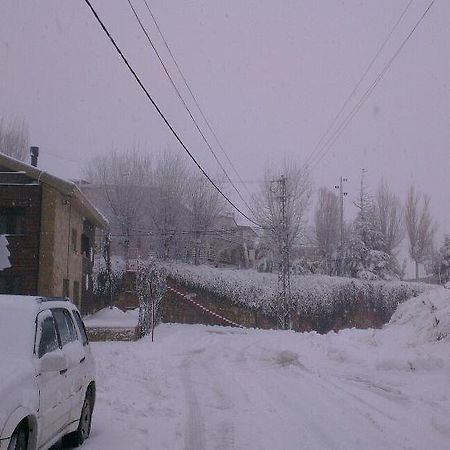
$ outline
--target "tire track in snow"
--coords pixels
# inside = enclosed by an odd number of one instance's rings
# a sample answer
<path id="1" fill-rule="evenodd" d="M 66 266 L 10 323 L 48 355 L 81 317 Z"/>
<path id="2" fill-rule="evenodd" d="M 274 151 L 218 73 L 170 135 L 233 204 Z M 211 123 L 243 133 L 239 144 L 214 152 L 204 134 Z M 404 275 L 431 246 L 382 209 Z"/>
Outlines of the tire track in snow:
<path id="1" fill-rule="evenodd" d="M 284 365 L 287 356 L 292 356 L 291 352 L 279 351 L 275 353 L 269 352 L 265 354 L 266 350 L 261 346 L 259 350 L 263 352 L 259 355 L 250 353 L 249 350 L 257 348 L 259 344 L 255 342 L 238 350 L 238 357 L 241 362 L 241 369 L 249 375 L 241 378 L 247 383 L 241 387 L 251 393 L 251 401 L 254 405 L 259 405 L 268 415 L 268 420 L 276 421 L 279 429 L 292 438 L 288 448 L 315 449 L 331 449 L 336 450 L 342 448 L 337 440 L 321 422 L 310 417 L 308 408 L 304 411 L 291 398 L 291 392 L 283 390 L 283 382 L 271 384 L 272 377 L 266 372 L 270 365 Z M 298 367 L 298 375 L 303 379 L 311 375 L 308 369 L 298 361 L 291 361 L 288 357 L 287 361 Z M 295 415 L 299 418 L 295 432 L 290 426 L 288 418 Z M 265 365 L 255 372 L 253 365 L 249 365 L 249 360 L 256 360 Z M 304 393 L 306 397 L 310 398 L 309 388 Z M 261 430 L 264 430 L 265 423 L 261 423 Z"/>
<path id="2" fill-rule="evenodd" d="M 197 396 L 192 381 L 190 355 L 182 361 L 180 368 L 180 377 L 184 390 L 186 401 L 186 416 L 185 431 L 184 446 L 185 450 L 202 450 L 205 448 L 204 443 L 204 422 Z"/>
<path id="3" fill-rule="evenodd" d="M 215 373 L 212 369 L 212 366 L 203 363 L 202 366 L 205 371 L 208 375 L 210 380 L 213 380 L 212 390 L 217 403 L 215 406 L 219 411 L 222 411 L 229 416 L 231 411 L 235 409 L 234 404 L 229 395 L 226 394 L 226 388 L 224 390 L 222 378 L 223 374 L 219 371 Z M 215 447 L 216 450 L 235 450 L 235 425 L 233 420 L 229 418 L 222 418 L 214 428 L 218 437 L 218 443 Z"/>

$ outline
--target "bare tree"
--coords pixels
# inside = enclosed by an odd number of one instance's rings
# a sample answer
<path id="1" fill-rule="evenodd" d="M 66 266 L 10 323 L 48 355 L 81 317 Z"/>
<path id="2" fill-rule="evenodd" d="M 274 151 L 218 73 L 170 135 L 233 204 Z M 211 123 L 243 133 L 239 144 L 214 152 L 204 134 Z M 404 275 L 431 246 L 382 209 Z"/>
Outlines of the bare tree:
<path id="1" fill-rule="evenodd" d="M 201 250 L 204 246 L 208 231 L 211 231 L 217 217 L 224 212 L 225 208 L 224 202 L 222 197 L 219 193 L 209 182 L 204 176 L 195 174 L 190 177 L 186 202 L 189 212 L 190 241 L 194 250 L 194 263 L 199 265 Z"/>
<path id="2" fill-rule="evenodd" d="M 312 189 L 311 179 L 307 170 L 292 163 L 285 162 L 282 171 L 286 180 L 286 195 L 285 210 L 287 234 L 287 245 L 290 250 L 298 244 L 303 232 L 306 221 L 306 212 L 309 205 Z M 281 234 L 282 210 L 280 199 L 280 194 L 274 181 L 280 176 L 272 170 L 267 169 L 259 195 L 255 199 L 255 211 L 258 221 L 264 227 L 264 238 L 266 242 L 266 246 L 271 250 L 277 259 L 279 260 L 283 251 Z"/>
<path id="3" fill-rule="evenodd" d="M 419 264 L 423 264 L 431 254 L 433 245 L 433 238 L 436 230 L 436 226 L 432 221 L 429 205 L 430 205 L 430 200 L 428 196 L 423 196 L 421 203 L 420 194 L 416 193 L 414 186 L 411 186 L 408 192 L 405 208 L 405 218 L 406 228 L 409 240 L 409 252 L 411 257 L 415 263 L 415 275 L 417 280 L 419 277 Z"/>
<path id="4" fill-rule="evenodd" d="M 88 180 L 101 186 L 101 192 L 113 218 L 112 225 L 117 225 L 120 230 L 125 254 L 125 259 L 128 263 L 130 256 L 130 245 L 133 235 L 136 235 L 143 223 L 146 202 L 148 198 L 152 175 L 150 158 L 134 149 L 122 152 L 114 151 L 106 155 L 95 157 L 89 164 L 86 170 Z"/>
<path id="5" fill-rule="evenodd" d="M 395 250 L 400 244 L 404 237 L 403 216 L 402 206 L 398 197 L 391 191 L 389 186 L 385 180 L 383 180 L 378 189 L 375 200 L 375 204 L 376 212 L 381 233 L 383 237 L 383 249 L 387 254 L 392 255 L 394 254 Z"/>
<path id="6" fill-rule="evenodd" d="M 320 252 L 323 257 L 329 257 L 336 249 L 339 243 L 340 212 L 338 196 L 328 188 L 320 188 L 319 193 L 318 202 L 314 217 L 315 233 L 315 239 Z"/>
<path id="7" fill-rule="evenodd" d="M 136 285 L 139 301 L 139 333 L 140 337 L 151 334 L 152 343 L 154 340 L 154 335 L 155 329 L 161 320 L 162 316 L 162 304 L 167 287 L 167 274 L 163 268 L 159 268 L 153 263 L 145 263 L 139 262 L 137 269 L 137 274 Z"/>
<path id="8" fill-rule="evenodd" d="M 0 118 L 0 152 L 12 157 L 23 161 L 27 158 L 29 150 L 29 136 L 28 129 L 24 121 L 19 119 L 8 121 L 4 118 Z"/>
<path id="9" fill-rule="evenodd" d="M 155 243 L 158 248 L 158 253 L 160 257 L 167 258 L 175 256 L 174 251 L 179 251 L 180 247 L 184 245 L 181 232 L 187 227 L 188 215 L 188 211 L 185 205 L 189 175 L 186 159 L 179 155 L 170 151 L 166 151 L 158 157 L 154 173 L 154 194 L 149 205 L 149 213 L 155 232 L 156 238 Z"/>

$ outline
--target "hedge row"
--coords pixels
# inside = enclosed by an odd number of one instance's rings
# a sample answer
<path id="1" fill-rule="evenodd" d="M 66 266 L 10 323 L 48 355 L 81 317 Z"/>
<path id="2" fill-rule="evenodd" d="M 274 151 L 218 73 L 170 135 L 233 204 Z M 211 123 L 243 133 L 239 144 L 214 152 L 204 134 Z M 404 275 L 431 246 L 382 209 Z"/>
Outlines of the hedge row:
<path id="1" fill-rule="evenodd" d="M 370 281 L 340 277 L 332 277 L 320 275 L 292 276 L 291 283 L 292 309 L 301 317 L 314 324 L 314 330 L 330 329 L 330 324 L 356 307 L 363 305 L 372 310 L 382 322 L 387 322 L 399 304 L 412 297 L 416 296 L 431 287 L 421 283 L 411 283 L 396 281 Z M 264 313 L 270 316 L 276 316 L 279 304 L 278 278 L 276 274 L 264 273 L 248 270 L 219 269 L 207 266 L 195 266 L 177 263 L 172 263 L 165 265 L 170 277 L 188 287 L 210 293 L 216 296 Z"/>

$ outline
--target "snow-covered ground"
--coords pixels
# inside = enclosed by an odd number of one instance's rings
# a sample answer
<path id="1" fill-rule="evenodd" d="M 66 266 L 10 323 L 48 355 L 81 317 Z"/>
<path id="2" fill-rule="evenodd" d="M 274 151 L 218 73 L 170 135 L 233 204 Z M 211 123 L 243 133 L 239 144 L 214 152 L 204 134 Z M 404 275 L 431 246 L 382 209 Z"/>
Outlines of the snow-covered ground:
<path id="1" fill-rule="evenodd" d="M 139 313 L 139 309 L 124 311 L 116 307 L 111 308 L 107 307 L 85 318 L 84 322 L 87 328 L 133 328 L 138 325 Z"/>
<path id="2" fill-rule="evenodd" d="M 85 450 L 193 449 L 450 449 L 450 291 L 442 288 L 424 294 L 401 305 L 389 324 L 383 330 L 349 330 L 325 335 L 185 325 L 162 325 L 157 329 L 156 343 L 146 339 L 136 342 L 92 343 L 98 366 L 98 398 L 91 437 L 84 446 Z"/>

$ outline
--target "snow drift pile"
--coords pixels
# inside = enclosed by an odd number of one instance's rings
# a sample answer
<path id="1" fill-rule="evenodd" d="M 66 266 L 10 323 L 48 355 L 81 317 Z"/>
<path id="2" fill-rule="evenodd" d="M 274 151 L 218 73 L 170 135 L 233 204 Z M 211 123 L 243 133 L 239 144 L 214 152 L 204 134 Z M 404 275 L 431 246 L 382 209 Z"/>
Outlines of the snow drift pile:
<path id="1" fill-rule="evenodd" d="M 407 343 L 411 345 L 422 344 L 438 341 L 450 341 L 450 289 L 439 288 L 430 293 L 425 293 L 416 298 L 412 299 L 403 305 L 401 305 L 393 315 L 390 322 L 390 326 L 397 326 L 402 327 L 405 331 Z"/>
<path id="2" fill-rule="evenodd" d="M 356 305 L 363 303 L 369 307 L 384 322 L 388 321 L 399 304 L 432 288 L 426 285 L 417 283 L 357 280 L 349 278 L 318 275 L 308 275 L 304 276 L 292 276 L 291 285 L 293 308 L 301 317 L 319 325 L 316 329 L 327 328 L 328 324 Z M 194 266 L 185 264 L 171 263 L 166 266 L 169 276 L 175 281 L 195 290 L 205 291 L 217 296 L 273 316 L 277 308 L 279 296 L 277 278 L 276 274 L 264 273 L 248 270 L 219 269 L 206 266 Z"/>
<path id="3" fill-rule="evenodd" d="M 86 327 L 91 328 L 135 328 L 138 324 L 138 319 L 139 313 L 138 309 L 134 310 L 124 311 L 116 307 L 111 308 L 107 307 L 84 319 Z"/>

